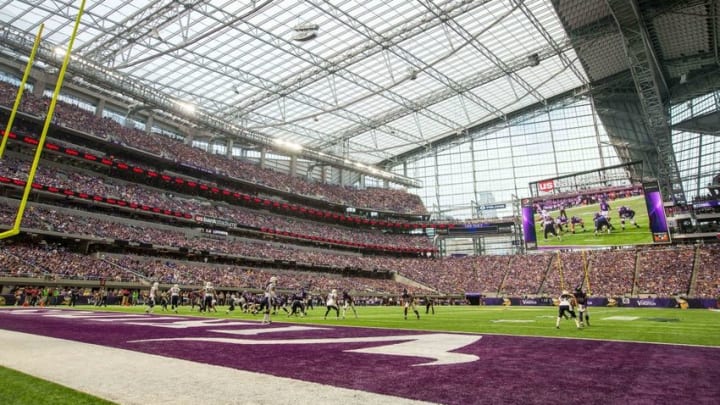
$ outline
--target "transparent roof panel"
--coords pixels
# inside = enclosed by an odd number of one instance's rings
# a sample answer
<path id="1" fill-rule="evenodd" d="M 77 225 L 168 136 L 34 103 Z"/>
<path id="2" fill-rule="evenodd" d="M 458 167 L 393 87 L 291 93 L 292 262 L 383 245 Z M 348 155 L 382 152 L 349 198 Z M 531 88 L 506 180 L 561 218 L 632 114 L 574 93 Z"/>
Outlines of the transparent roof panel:
<path id="1" fill-rule="evenodd" d="M 209 115 L 266 135 L 375 164 L 471 126 L 479 124 L 586 84 L 588 80 L 550 0 L 506 1 L 439 0 L 432 2 L 370 0 L 241 2 L 233 0 L 88 0 L 73 54 L 165 94 L 192 104 Z M 46 22 L 44 41 L 61 46 L 67 43 L 79 2 L 67 0 L 0 0 L 0 26 L 33 38 L 40 23 Z M 0 43 L 0 51 L 16 51 Z M 533 55 L 537 55 L 538 66 L 532 66 Z M 576 65 L 574 70 L 564 65 L 570 61 Z M 337 145 L 349 145 L 345 151 Z"/>

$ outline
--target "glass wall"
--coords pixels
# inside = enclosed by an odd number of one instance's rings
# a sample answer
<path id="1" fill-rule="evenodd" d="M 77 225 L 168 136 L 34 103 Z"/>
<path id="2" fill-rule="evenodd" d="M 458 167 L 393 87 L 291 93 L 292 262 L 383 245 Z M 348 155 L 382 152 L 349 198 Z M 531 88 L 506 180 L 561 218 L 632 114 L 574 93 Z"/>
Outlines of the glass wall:
<path id="1" fill-rule="evenodd" d="M 673 146 L 686 197 L 690 201 L 699 198 L 705 198 L 710 194 L 707 185 L 712 183 L 713 177 L 720 174 L 720 137 L 716 135 L 711 135 L 685 131 L 673 130 Z M 671 107 L 671 122 L 675 124 L 684 120 L 715 111 L 720 110 L 720 92 L 713 92 Z"/>
<path id="2" fill-rule="evenodd" d="M 512 216 L 512 204 L 513 196 L 520 198 L 529 196 L 529 182 L 612 165 L 620 163 L 614 148 L 609 145 L 609 139 L 596 114 L 591 100 L 585 98 L 574 102 L 550 106 L 541 111 L 529 114 L 502 127 L 496 127 L 473 135 L 473 140 L 444 150 L 440 150 L 407 163 L 407 174 L 422 181 L 423 188 L 409 191 L 418 193 L 435 218 L 450 218 L 458 220 Z M 486 211 L 478 209 L 490 204 L 505 204 L 505 208 Z M 402 166 L 394 168 L 395 172 L 402 174 Z"/>

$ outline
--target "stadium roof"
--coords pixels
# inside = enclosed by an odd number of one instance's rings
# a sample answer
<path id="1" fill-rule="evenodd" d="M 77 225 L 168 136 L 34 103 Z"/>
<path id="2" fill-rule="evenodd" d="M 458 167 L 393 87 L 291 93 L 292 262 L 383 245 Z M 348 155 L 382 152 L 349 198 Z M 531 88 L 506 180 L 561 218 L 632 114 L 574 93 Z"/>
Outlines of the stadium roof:
<path id="1" fill-rule="evenodd" d="M 194 105 L 213 116 L 267 136 L 369 164 L 393 161 L 393 157 L 493 119 L 504 119 L 507 114 L 587 84 L 588 78 L 550 1 L 530 0 L 497 1 L 303 0 L 283 1 L 189 0 L 89 0 L 72 54 L 126 75 L 173 98 Z M 67 44 L 80 2 L 75 0 L 0 0 L 0 24 L 34 36 L 40 23 L 46 23 L 44 41 L 60 46 Z"/>

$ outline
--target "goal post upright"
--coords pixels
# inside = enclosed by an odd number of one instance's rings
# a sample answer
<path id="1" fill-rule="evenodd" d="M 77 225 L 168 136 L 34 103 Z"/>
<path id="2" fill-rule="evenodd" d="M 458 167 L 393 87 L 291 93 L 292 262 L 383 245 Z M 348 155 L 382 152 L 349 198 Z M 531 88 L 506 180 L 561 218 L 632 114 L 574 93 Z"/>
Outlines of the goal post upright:
<path id="1" fill-rule="evenodd" d="M 45 141 L 54 113 L 55 108 L 60 91 L 71 55 L 73 45 L 84 9 L 86 0 L 81 0 L 81 2 L 75 22 L 72 33 L 70 37 L 63 61 L 45 120 L 42 132 L 39 139 L 25 186 L 22 198 L 20 202 L 13 227 L 5 232 L 0 233 L 0 240 L 19 234 L 20 227 L 32 186 L 41 155 L 43 150 Z M 16 104 L 14 110 L 20 105 L 16 98 Z M 3 141 L 9 136 L 9 132 L 4 138 Z"/>
<path id="2" fill-rule="evenodd" d="M 44 23 L 41 23 L 37 34 L 19 87 L 13 107 L 0 144 L 0 159 L 1 159 L 6 148 L 7 140 L 11 131 L 17 111 L 19 108 L 26 84 L 33 64 L 37 49 L 38 49 L 44 27 Z"/>

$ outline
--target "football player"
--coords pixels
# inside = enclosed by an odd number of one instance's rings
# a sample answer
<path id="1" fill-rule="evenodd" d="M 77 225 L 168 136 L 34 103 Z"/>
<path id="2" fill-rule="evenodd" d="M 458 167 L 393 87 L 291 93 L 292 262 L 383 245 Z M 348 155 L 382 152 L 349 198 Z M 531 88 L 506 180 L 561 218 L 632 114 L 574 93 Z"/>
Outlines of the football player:
<path id="1" fill-rule="evenodd" d="M 570 220 L 570 229 L 573 234 L 575 233 L 575 229 L 576 225 L 582 226 L 581 227 L 583 232 L 585 232 L 585 228 L 583 219 L 577 216 L 572 216 Z"/>
<path id="2" fill-rule="evenodd" d="M 555 226 L 555 221 L 551 215 L 547 214 L 542 217 L 541 222 L 544 229 L 544 238 L 546 241 L 549 233 L 561 240 L 560 236 L 557 232 Z"/>
<path id="3" fill-rule="evenodd" d="M 599 232 L 603 232 L 603 228 L 607 229 L 607 231 L 608 235 L 611 231 L 611 226 L 607 217 L 603 216 L 602 213 L 597 212 L 599 213 L 595 213 L 594 217 L 595 231 L 594 233 L 596 237 L 597 236 Z"/>
<path id="4" fill-rule="evenodd" d="M 271 307 L 275 304 L 276 296 L 276 291 L 277 277 L 272 276 L 269 280 L 266 286 L 264 294 L 263 301 L 261 304 L 261 308 L 264 308 L 264 316 L 261 324 L 265 325 L 271 323 L 270 317 L 270 313 Z"/>
<path id="5" fill-rule="evenodd" d="M 205 312 L 210 312 L 210 310 L 214 308 L 213 303 L 214 298 L 215 300 L 215 289 L 212 282 L 207 281 L 202 291 L 203 295 L 203 299 L 201 309 L 200 307 L 200 312 L 207 311 Z"/>
<path id="6" fill-rule="evenodd" d="M 621 206 L 618 210 L 620 221 L 621 219 L 621 226 L 622 230 L 625 230 L 625 220 L 627 220 L 637 228 L 641 228 L 634 219 L 635 215 L 635 211 L 625 206 Z"/>
<path id="7" fill-rule="evenodd" d="M 343 290 L 342 295 L 344 304 L 343 305 L 342 315 L 342 319 L 345 319 L 345 315 L 348 308 L 352 309 L 353 312 L 355 316 L 355 318 L 359 318 L 358 317 L 354 304 L 354 300 L 353 299 L 350 295 L 347 290 Z"/>
<path id="8" fill-rule="evenodd" d="M 581 327 L 578 319 L 573 308 L 575 301 L 574 296 L 567 291 L 568 290 L 563 290 L 558 300 L 559 304 L 558 315 L 556 319 L 556 328 L 559 329 L 560 327 L 560 321 L 566 313 L 574 320 L 578 329 L 582 328 Z"/>
<path id="9" fill-rule="evenodd" d="M 426 312 L 426 314 L 429 314 L 431 310 L 433 315 L 435 314 L 434 307 L 434 300 L 433 298 L 429 296 L 425 296 Z M 482 306 L 482 297 L 480 297 L 481 304 Z"/>
<path id="10" fill-rule="evenodd" d="M 408 309 L 412 309 L 412 310 L 416 315 L 417 319 L 420 319 L 420 314 L 416 307 L 416 300 L 414 296 L 405 289 L 403 291 L 401 298 L 403 302 L 404 312 L 404 319 L 407 319 Z"/>
<path id="11" fill-rule="evenodd" d="M 579 322 L 581 326 L 590 326 L 589 319 L 589 314 L 587 311 L 587 294 L 583 291 L 581 286 L 578 286 L 573 294 L 578 308 Z"/>
<path id="12" fill-rule="evenodd" d="M 180 301 L 180 295 L 181 289 L 180 289 L 178 284 L 174 284 L 169 290 L 170 294 L 170 298 L 171 308 L 175 313 L 178 313 L 178 308 Z"/>
<path id="13" fill-rule="evenodd" d="M 155 301 L 159 288 L 159 282 L 155 281 L 157 282 L 154 282 L 150 290 L 149 296 L 148 298 L 147 307 L 145 311 L 147 313 L 152 313 L 154 309 Z"/>
<path id="14" fill-rule="evenodd" d="M 340 314 L 339 313 L 339 308 L 337 304 L 337 292 L 334 288 L 328 295 L 327 297 L 326 304 L 326 312 L 323 319 L 327 319 L 327 316 L 331 309 L 335 311 L 336 313 L 336 318 L 339 318 Z"/>

